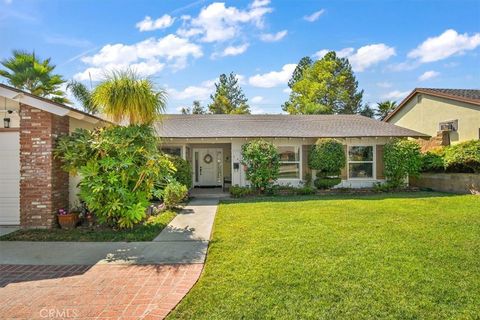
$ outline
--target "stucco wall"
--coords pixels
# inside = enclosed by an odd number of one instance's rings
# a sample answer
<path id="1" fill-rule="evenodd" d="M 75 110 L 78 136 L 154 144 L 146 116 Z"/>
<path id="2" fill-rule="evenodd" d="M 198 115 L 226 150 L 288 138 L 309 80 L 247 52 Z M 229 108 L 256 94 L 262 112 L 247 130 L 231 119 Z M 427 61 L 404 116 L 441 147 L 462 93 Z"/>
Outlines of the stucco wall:
<path id="1" fill-rule="evenodd" d="M 439 123 L 445 121 L 458 120 L 458 132 L 451 132 L 450 137 L 452 144 L 456 143 L 479 138 L 480 120 L 480 107 L 466 103 L 424 94 L 417 94 L 400 110 L 387 121 L 387 122 L 403 127 L 427 134 L 431 136 L 436 136 L 439 129 Z M 419 102 L 418 99 L 419 95 L 421 97 Z"/>
<path id="2" fill-rule="evenodd" d="M 466 194 L 472 193 L 472 189 L 480 193 L 480 174 L 452 173 L 425 173 L 416 178 L 410 178 L 410 185 L 422 188 L 428 188 L 437 191 L 449 192 L 453 193 Z"/>

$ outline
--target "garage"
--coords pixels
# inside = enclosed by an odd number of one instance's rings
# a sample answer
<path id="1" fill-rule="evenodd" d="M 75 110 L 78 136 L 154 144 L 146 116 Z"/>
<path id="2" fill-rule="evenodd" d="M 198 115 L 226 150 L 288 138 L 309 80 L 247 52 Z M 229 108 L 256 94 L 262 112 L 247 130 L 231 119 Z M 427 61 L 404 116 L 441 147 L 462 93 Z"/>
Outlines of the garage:
<path id="1" fill-rule="evenodd" d="M 0 225 L 20 225 L 20 220 L 19 196 L 20 194 L 20 153 L 19 132 L 14 130 L 0 132 Z"/>

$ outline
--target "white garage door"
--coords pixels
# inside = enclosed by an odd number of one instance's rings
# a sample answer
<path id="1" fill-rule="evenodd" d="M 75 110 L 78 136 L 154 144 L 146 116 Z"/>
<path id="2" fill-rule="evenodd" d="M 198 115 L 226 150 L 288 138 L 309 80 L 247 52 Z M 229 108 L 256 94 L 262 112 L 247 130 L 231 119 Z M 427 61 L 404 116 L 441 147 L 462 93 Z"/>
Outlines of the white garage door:
<path id="1" fill-rule="evenodd" d="M 18 225 L 20 222 L 19 206 L 20 172 L 19 150 L 20 146 L 19 141 L 19 132 L 0 132 L 0 225 Z"/>

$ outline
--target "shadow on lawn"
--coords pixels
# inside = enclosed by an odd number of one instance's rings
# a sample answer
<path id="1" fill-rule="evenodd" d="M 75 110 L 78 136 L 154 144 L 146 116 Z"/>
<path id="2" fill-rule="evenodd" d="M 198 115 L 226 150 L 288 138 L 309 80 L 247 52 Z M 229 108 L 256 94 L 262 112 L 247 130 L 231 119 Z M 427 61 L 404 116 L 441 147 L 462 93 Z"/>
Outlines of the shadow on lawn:
<path id="1" fill-rule="evenodd" d="M 323 200 L 327 201 L 338 200 L 360 200 L 365 201 L 391 199 L 411 199 L 434 198 L 438 198 L 460 196 L 457 194 L 426 191 L 417 191 L 415 192 L 403 192 L 381 193 L 342 193 L 323 195 L 303 195 L 281 196 L 264 196 L 221 200 L 220 203 L 226 205 L 230 204 L 245 203 L 277 202 L 307 201 L 316 200 Z"/>

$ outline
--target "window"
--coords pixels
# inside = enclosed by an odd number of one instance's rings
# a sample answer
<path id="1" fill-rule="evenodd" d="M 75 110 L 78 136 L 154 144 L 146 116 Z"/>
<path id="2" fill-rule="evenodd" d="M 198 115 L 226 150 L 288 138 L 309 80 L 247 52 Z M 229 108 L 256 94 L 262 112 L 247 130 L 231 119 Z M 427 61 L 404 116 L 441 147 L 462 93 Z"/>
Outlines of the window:
<path id="1" fill-rule="evenodd" d="M 161 147 L 161 152 L 162 152 L 169 155 L 177 156 L 181 157 L 182 152 L 181 149 L 183 148 L 179 147 L 173 147 L 163 146 L 165 147 Z"/>
<path id="2" fill-rule="evenodd" d="M 280 158 L 280 168 L 279 179 L 300 179 L 300 148 L 293 146 L 279 146 L 278 150 Z"/>
<path id="3" fill-rule="evenodd" d="M 349 178 L 358 178 L 360 179 L 373 178 L 373 146 L 350 146 L 348 152 L 348 164 Z"/>

